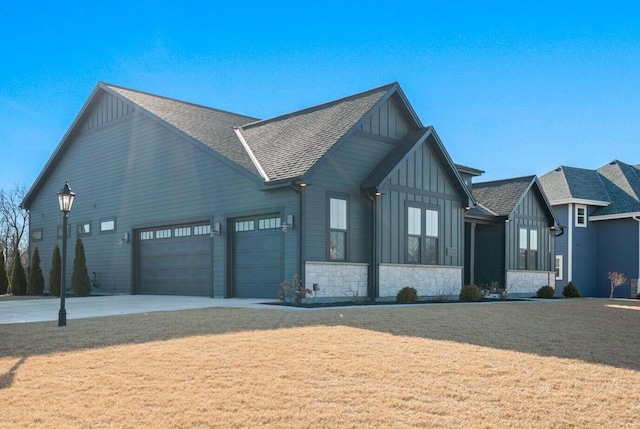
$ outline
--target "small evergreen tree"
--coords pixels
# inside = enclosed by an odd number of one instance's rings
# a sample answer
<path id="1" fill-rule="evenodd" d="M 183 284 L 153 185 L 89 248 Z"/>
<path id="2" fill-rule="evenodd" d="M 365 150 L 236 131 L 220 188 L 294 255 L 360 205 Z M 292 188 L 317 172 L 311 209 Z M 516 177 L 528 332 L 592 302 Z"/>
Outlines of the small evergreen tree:
<path id="1" fill-rule="evenodd" d="M 5 262 L 4 255 L 2 248 L 0 248 L 0 295 L 8 293 L 9 285 Z"/>
<path id="2" fill-rule="evenodd" d="M 21 295 L 25 294 L 27 285 L 27 280 L 24 268 L 22 264 L 20 252 L 16 250 L 14 260 L 13 271 L 11 281 L 11 293 L 14 295 Z"/>
<path id="3" fill-rule="evenodd" d="M 61 256 L 59 247 L 56 242 L 53 249 L 52 263 L 51 268 L 49 274 L 49 293 L 54 296 L 60 296 L 61 268 Z"/>
<path id="4" fill-rule="evenodd" d="M 83 243 L 79 236 L 76 241 L 75 250 L 75 254 L 73 266 L 73 272 L 71 280 L 71 287 L 75 296 L 88 296 L 91 291 L 91 284 L 86 265 L 86 260 Z"/>
<path id="5" fill-rule="evenodd" d="M 40 263 L 39 249 L 36 247 L 33 253 L 30 267 L 28 279 L 27 290 L 30 295 L 39 295 L 43 293 L 44 289 L 44 279 Z"/>

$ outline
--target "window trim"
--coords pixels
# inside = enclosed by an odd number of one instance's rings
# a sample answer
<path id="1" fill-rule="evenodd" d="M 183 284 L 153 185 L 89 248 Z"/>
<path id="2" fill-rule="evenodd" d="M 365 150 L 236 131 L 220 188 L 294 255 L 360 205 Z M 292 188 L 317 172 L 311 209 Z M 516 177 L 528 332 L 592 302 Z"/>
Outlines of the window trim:
<path id="1" fill-rule="evenodd" d="M 38 242 L 43 240 L 43 228 L 36 228 L 31 230 L 30 241 L 34 242 Z M 39 233 L 39 238 L 35 238 L 34 235 L 34 234 Z"/>
<path id="2" fill-rule="evenodd" d="M 576 204 L 574 208 L 575 221 L 574 223 L 575 227 L 577 227 L 586 228 L 587 226 L 588 221 L 587 206 L 583 204 Z M 583 215 L 579 215 L 579 210 L 581 209 L 585 210 Z M 579 221 L 580 218 L 582 218 L 582 222 Z"/>
<path id="3" fill-rule="evenodd" d="M 61 230 L 62 232 L 63 225 L 57 225 L 57 229 L 56 227 L 57 232 L 56 235 L 58 239 L 59 239 L 63 238 L 62 234 Z M 72 225 L 68 223 L 67 226 L 67 238 L 71 238 L 71 233 Z"/>
<path id="4" fill-rule="evenodd" d="M 537 227 L 525 225 L 518 225 L 517 232 L 517 247 L 518 251 L 516 264 L 517 270 L 530 271 L 538 271 L 540 264 L 540 232 Z M 535 234 L 535 256 L 534 267 L 531 267 L 530 261 L 533 250 L 531 244 L 533 241 L 531 236 Z M 526 231 L 526 247 L 521 247 L 522 231 Z M 525 250 L 524 267 L 520 266 L 520 251 Z"/>
<path id="5" fill-rule="evenodd" d="M 406 264 L 423 265 L 427 265 L 432 266 L 441 264 L 440 239 L 442 235 L 441 209 L 438 205 L 426 204 L 410 201 L 406 201 L 405 204 L 405 252 L 404 259 Z M 410 208 L 419 209 L 420 217 L 420 260 L 418 263 L 409 261 L 409 215 Z M 436 221 L 436 235 L 427 233 L 428 212 L 434 212 Z M 435 262 L 428 262 L 427 245 L 427 240 L 435 240 Z M 410 236 L 416 237 L 415 233 Z"/>
<path id="6" fill-rule="evenodd" d="M 99 233 L 102 234 L 109 234 L 116 233 L 117 231 L 117 221 L 115 217 L 107 217 L 109 218 L 104 218 L 100 220 L 100 229 Z M 103 227 L 105 223 L 110 223 L 108 222 L 113 222 L 113 228 L 111 229 L 104 229 Z"/>
<path id="7" fill-rule="evenodd" d="M 349 230 L 350 232 L 350 197 L 348 194 L 327 192 L 326 197 L 326 255 L 327 261 L 341 262 L 345 262 L 349 261 L 350 247 Z M 331 199 L 345 201 L 345 229 L 333 228 L 331 226 Z M 332 232 L 344 232 L 344 259 L 336 259 L 331 257 L 331 236 Z"/>
<path id="8" fill-rule="evenodd" d="M 556 255 L 555 258 L 555 270 L 556 274 L 555 279 L 558 280 L 563 280 L 563 255 Z"/>
<path id="9" fill-rule="evenodd" d="M 77 236 L 91 236 L 92 232 L 92 223 L 91 221 L 87 221 L 85 222 L 78 222 L 76 226 L 76 230 Z M 89 225 L 89 232 L 84 232 L 81 230 L 84 225 Z"/>

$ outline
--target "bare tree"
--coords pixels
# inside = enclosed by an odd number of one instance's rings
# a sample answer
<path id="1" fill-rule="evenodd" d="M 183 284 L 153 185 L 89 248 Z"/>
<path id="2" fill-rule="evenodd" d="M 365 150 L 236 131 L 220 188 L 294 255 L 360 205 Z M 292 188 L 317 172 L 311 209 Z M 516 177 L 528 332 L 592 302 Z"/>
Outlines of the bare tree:
<path id="1" fill-rule="evenodd" d="M 22 258 L 27 256 L 26 253 L 28 242 L 26 233 L 28 230 L 28 212 L 20 207 L 27 190 L 26 185 L 16 185 L 10 190 L 0 190 L 0 241 L 8 264 L 13 264 L 14 256 L 18 251 Z M 7 266 L 9 273 L 12 267 Z"/>
<path id="2" fill-rule="evenodd" d="M 627 279 L 623 273 L 615 272 L 609 272 L 608 275 L 609 280 L 611 289 L 610 290 L 610 298 L 613 298 L 615 289 L 619 286 L 625 283 L 626 283 Z"/>

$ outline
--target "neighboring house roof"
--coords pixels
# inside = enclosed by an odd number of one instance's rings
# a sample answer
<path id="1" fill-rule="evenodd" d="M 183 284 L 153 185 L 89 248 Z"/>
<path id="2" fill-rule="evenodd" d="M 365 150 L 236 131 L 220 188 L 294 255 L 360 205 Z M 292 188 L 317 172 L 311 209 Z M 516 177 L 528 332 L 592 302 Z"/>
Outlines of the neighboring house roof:
<path id="1" fill-rule="evenodd" d="M 597 171 L 565 166 L 561 166 L 542 176 L 540 181 L 549 199 L 553 205 L 557 205 L 571 203 L 583 203 L 603 206 L 610 203 L 610 198 L 603 186 Z"/>
<path id="2" fill-rule="evenodd" d="M 361 184 L 361 188 L 367 190 L 372 189 L 383 191 L 390 177 L 400 168 L 402 161 L 409 156 L 426 141 L 430 142 L 430 146 L 440 160 L 443 168 L 450 178 L 460 194 L 467 196 L 469 205 L 475 205 L 474 199 L 465 183 L 438 136 L 433 127 L 428 127 L 408 132 L 404 139 L 392 149 L 371 173 Z"/>
<path id="3" fill-rule="evenodd" d="M 266 181 L 276 181 L 295 178 L 303 176 L 369 112 L 379 103 L 397 89 L 398 85 L 394 83 L 341 99 L 270 119 L 244 125 L 238 130 L 264 173 Z"/>
<path id="4" fill-rule="evenodd" d="M 573 203 L 595 205 L 596 209 L 590 214 L 590 219 L 596 220 L 634 216 L 640 215 L 640 167 L 628 164 L 615 160 L 595 170 L 591 170 L 562 166 L 546 174 L 539 180 L 553 205 Z"/>

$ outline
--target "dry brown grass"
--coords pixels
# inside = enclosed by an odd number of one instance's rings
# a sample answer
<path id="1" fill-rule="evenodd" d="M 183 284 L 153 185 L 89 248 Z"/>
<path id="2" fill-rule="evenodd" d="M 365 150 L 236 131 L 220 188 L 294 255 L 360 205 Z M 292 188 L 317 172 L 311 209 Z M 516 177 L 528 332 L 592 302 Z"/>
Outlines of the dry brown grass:
<path id="1" fill-rule="evenodd" d="M 523 427 L 545 428 L 636 427 L 640 408 L 639 311 L 640 301 L 579 299 L 548 302 L 410 306 L 386 308 L 360 308 L 313 311 L 214 309 L 124 316 L 69 321 L 67 328 L 57 328 L 54 322 L 0 326 L 0 427 L 75 427 L 79 428 L 194 427 L 474 427 L 486 428 Z"/>

